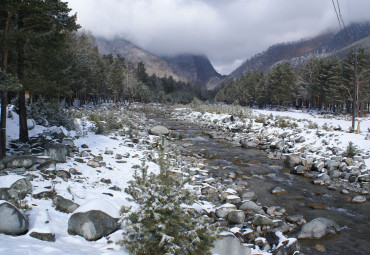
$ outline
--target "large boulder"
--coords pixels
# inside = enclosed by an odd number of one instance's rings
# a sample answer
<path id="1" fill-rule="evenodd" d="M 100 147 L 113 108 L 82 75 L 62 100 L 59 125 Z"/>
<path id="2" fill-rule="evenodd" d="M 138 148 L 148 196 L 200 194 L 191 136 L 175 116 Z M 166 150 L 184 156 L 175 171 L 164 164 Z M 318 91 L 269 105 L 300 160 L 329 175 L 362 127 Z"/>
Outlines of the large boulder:
<path id="1" fill-rule="evenodd" d="M 154 135 L 167 135 L 169 134 L 169 130 L 166 127 L 158 125 L 153 127 L 149 130 L 149 134 Z"/>
<path id="2" fill-rule="evenodd" d="M 66 157 L 68 154 L 68 150 L 66 145 L 64 144 L 54 143 L 50 143 L 45 145 L 44 154 L 45 155 L 57 161 L 62 162 L 66 162 Z"/>
<path id="3" fill-rule="evenodd" d="M 114 232 L 119 229 L 119 210 L 106 201 L 102 199 L 96 199 L 90 201 L 83 205 L 78 208 L 75 212 L 70 218 L 68 222 L 68 233 L 74 235 L 79 235 L 90 241 L 97 240 Z"/>
<path id="4" fill-rule="evenodd" d="M 53 199 L 53 203 L 56 208 L 55 209 L 62 212 L 67 213 L 73 213 L 79 206 L 80 205 L 76 203 L 63 197 L 59 195 L 56 195 Z"/>
<path id="5" fill-rule="evenodd" d="M 10 157 L 9 161 L 8 159 L 7 162 L 7 167 L 10 168 L 29 168 L 36 164 L 37 160 L 37 158 L 32 156 L 21 156 L 17 157 Z"/>
<path id="6" fill-rule="evenodd" d="M 0 195 L 2 199 L 7 200 L 12 199 L 16 200 L 20 200 L 24 199 L 27 194 L 31 193 L 32 189 L 32 185 L 29 180 L 21 176 L 17 175 L 8 175 L 4 176 L 0 176 L 0 186 L 1 190 Z"/>
<path id="7" fill-rule="evenodd" d="M 229 235 L 224 236 L 220 239 L 219 239 L 214 242 L 214 246 L 211 250 L 211 253 L 215 255 L 217 254 L 220 255 L 250 255 L 251 253 L 251 249 L 246 247 L 242 245 L 238 238 L 231 234 Z"/>
<path id="8" fill-rule="evenodd" d="M 26 233 L 27 233 L 29 224 L 27 218 L 14 206 L 6 201 L 0 200 L 0 233 L 6 234 L 9 235 L 22 235 Z"/>
<path id="9" fill-rule="evenodd" d="M 327 235 L 331 234 L 335 234 L 341 231 L 339 225 L 332 220 L 324 218 L 317 218 L 303 225 L 301 230 L 298 234 L 298 239 L 319 239 Z"/>
<path id="10" fill-rule="evenodd" d="M 76 213 L 71 216 L 68 222 L 68 233 L 72 235 L 79 235 L 83 237 L 87 240 L 92 241 L 97 240 L 114 232 L 119 229 L 118 218 L 114 218 L 107 214 L 101 211 L 97 210 L 93 210 L 83 213 Z"/>

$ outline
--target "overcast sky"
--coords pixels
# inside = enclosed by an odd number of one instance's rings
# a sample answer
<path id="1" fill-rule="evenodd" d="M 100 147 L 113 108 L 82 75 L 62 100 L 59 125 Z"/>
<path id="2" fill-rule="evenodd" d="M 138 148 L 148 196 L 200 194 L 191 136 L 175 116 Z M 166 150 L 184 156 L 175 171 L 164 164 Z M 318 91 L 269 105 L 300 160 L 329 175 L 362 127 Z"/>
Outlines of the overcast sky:
<path id="1" fill-rule="evenodd" d="M 298 40 L 314 36 L 329 29 L 338 29 L 339 25 L 333 5 L 333 0 L 68 0 L 72 13 L 77 12 L 79 24 L 86 30 L 91 30 L 95 36 L 113 37 L 118 35 L 151 52 L 158 55 L 171 55 L 183 53 L 203 54 L 207 56 L 218 71 L 223 74 L 227 74 L 232 71 L 247 59 L 260 52 L 265 50 L 273 44 Z M 346 25 L 354 21 L 370 20 L 370 0 L 334 0 L 334 4 L 339 3 L 343 20 Z"/>

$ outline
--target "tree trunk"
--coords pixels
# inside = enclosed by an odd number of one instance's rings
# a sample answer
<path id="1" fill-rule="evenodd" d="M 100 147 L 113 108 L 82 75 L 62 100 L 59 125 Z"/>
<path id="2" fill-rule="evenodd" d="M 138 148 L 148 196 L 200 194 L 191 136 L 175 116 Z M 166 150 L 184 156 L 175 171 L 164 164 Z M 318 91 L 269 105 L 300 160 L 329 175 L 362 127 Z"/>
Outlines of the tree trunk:
<path id="1" fill-rule="evenodd" d="M 1 159 L 5 157 L 6 155 L 6 127 L 7 109 L 7 91 L 3 91 L 1 97 L 1 120 L 0 143 L 0 157 Z"/>
<path id="2" fill-rule="evenodd" d="M 20 113 L 19 118 L 19 128 L 20 126 L 19 133 L 19 140 L 22 142 L 27 142 L 29 139 L 28 135 L 27 120 L 26 104 L 25 95 L 24 91 L 20 91 L 22 92 L 19 92 L 19 109 Z M 24 61 L 25 63 L 24 51 L 25 43 L 23 38 L 18 39 L 18 63 L 17 67 L 18 75 L 18 79 L 22 82 L 24 79 Z M 24 22 L 22 13 L 20 13 L 18 19 L 18 31 L 22 31 L 24 27 Z"/>
<path id="3" fill-rule="evenodd" d="M 7 104 L 8 98 L 7 91 L 3 91 L 1 94 L 1 114 L 0 129 L 1 127 L 0 134 L 0 159 L 1 159 L 6 156 L 6 132 Z M 4 45 L 2 55 L 2 68 L 3 72 L 7 72 L 8 58 L 8 51 L 6 46 L 7 44 L 6 39 L 7 41 L 8 35 L 10 19 L 12 14 L 9 10 L 7 16 L 7 18 L 5 22 L 4 33 L 5 44 Z"/>

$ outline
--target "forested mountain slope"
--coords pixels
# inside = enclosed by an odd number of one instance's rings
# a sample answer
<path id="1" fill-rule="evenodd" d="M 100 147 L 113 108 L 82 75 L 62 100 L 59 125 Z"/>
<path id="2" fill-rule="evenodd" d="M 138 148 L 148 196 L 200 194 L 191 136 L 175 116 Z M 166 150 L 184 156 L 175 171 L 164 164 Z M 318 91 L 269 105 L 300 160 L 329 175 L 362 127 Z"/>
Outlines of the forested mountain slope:
<path id="1" fill-rule="evenodd" d="M 118 54 L 125 58 L 126 63 L 130 63 L 136 67 L 139 62 L 143 62 L 145 65 L 147 73 L 150 75 L 154 74 L 159 77 L 168 77 L 172 76 L 176 80 L 187 81 L 185 78 L 178 75 L 173 72 L 165 61 L 151 53 L 137 46 L 126 40 L 121 38 L 117 38 L 110 40 L 101 37 L 97 37 L 95 42 L 101 54 L 111 54 L 116 55 Z"/>
<path id="2" fill-rule="evenodd" d="M 101 54 L 111 54 L 116 55 L 118 54 L 125 58 L 126 63 L 133 65 L 136 67 L 139 62 L 144 62 L 147 73 L 150 75 L 154 74 L 159 77 L 168 77 L 172 76 L 176 81 L 180 81 L 189 82 L 200 85 L 206 85 L 211 81 L 215 79 L 217 80 L 223 78 L 214 68 L 209 60 L 206 56 L 200 55 L 183 54 L 174 56 L 159 57 L 145 50 L 122 38 L 117 38 L 109 40 L 104 38 L 97 37 L 95 43 Z"/>
<path id="3" fill-rule="evenodd" d="M 335 55 L 339 57 L 344 57 L 352 47 L 363 47 L 368 51 L 370 48 L 368 39 L 364 39 L 370 36 L 370 22 L 365 22 L 363 23 L 355 23 L 336 33 L 328 32 L 307 40 L 303 40 L 296 42 L 284 43 L 271 46 L 265 51 L 256 55 L 245 62 L 228 76 L 227 79 L 233 79 L 238 78 L 249 71 L 269 71 L 276 63 L 284 61 L 289 61 L 293 66 L 297 66 L 306 62 L 311 57 L 327 57 Z"/>

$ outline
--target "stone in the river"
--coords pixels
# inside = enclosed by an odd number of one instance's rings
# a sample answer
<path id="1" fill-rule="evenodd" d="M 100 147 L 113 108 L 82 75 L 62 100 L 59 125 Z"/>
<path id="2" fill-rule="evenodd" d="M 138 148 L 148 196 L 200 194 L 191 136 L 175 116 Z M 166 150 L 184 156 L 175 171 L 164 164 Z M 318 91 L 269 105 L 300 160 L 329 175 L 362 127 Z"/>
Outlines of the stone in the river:
<path id="1" fill-rule="evenodd" d="M 303 215 L 290 215 L 286 217 L 286 221 L 290 223 L 301 225 L 306 223 L 306 221 L 303 217 Z"/>
<path id="2" fill-rule="evenodd" d="M 298 235 L 298 239 L 319 239 L 327 235 L 334 234 L 338 234 L 336 233 L 340 232 L 340 228 L 338 224 L 332 220 L 324 218 L 317 218 L 302 226 L 302 228 Z"/>
<path id="3" fill-rule="evenodd" d="M 263 214 L 265 213 L 261 206 L 257 205 L 255 202 L 251 201 L 243 201 L 241 205 L 240 205 L 238 209 L 241 210 L 242 210 L 248 213 L 256 213 Z"/>
<path id="4" fill-rule="evenodd" d="M 279 195 L 286 193 L 288 192 L 284 189 L 280 187 L 275 187 L 271 192 L 272 194 Z"/>
<path id="5" fill-rule="evenodd" d="M 310 203 L 312 204 L 308 204 L 308 207 L 312 209 L 319 210 L 324 210 L 326 209 L 326 205 L 325 204 L 317 203 Z"/>
<path id="6" fill-rule="evenodd" d="M 251 191 L 245 191 L 241 194 L 241 198 L 244 200 L 248 200 L 255 201 L 257 200 L 257 196 L 256 196 L 255 192 Z"/>
<path id="7" fill-rule="evenodd" d="M 285 155 L 284 162 L 285 166 L 288 167 L 292 168 L 301 163 L 301 159 L 298 155 L 292 154 L 287 154 L 289 155 Z"/>
<path id="8" fill-rule="evenodd" d="M 352 203 L 362 203 L 366 202 L 366 197 L 364 196 L 359 195 L 352 198 Z"/>
<path id="9" fill-rule="evenodd" d="M 273 221 L 269 218 L 265 216 L 257 214 L 256 214 L 253 219 L 252 222 L 253 225 L 258 226 L 270 226 L 274 225 Z"/>

